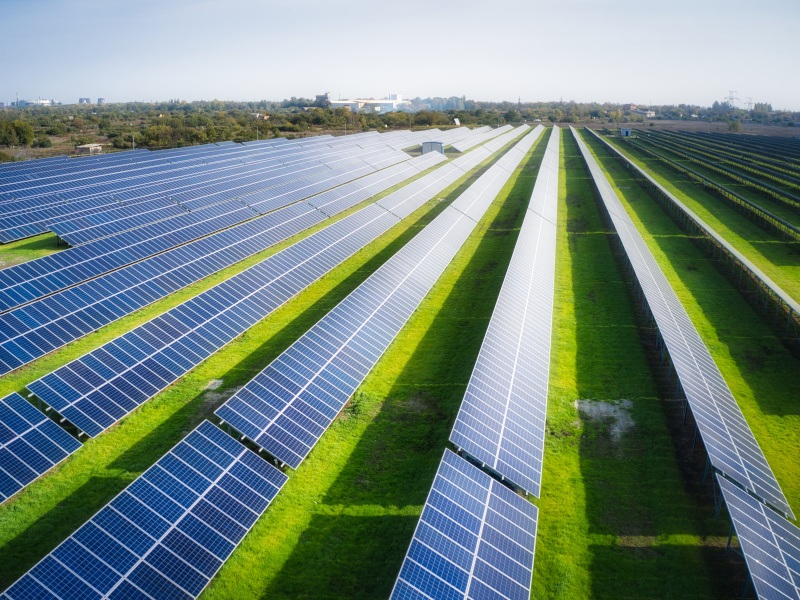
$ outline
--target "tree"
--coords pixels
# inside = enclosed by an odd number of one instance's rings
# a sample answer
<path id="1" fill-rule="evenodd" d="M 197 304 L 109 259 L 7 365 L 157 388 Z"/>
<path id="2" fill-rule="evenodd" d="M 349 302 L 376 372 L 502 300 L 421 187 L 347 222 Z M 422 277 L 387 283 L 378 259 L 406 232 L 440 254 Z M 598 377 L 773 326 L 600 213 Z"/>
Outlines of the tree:
<path id="1" fill-rule="evenodd" d="M 19 144 L 23 146 L 28 146 L 34 141 L 34 131 L 32 125 L 26 121 L 16 120 L 12 122 L 12 124 Z"/>
<path id="2" fill-rule="evenodd" d="M 730 132 L 741 132 L 742 130 L 742 126 L 740 121 L 736 120 L 731 120 L 729 121 L 728 122 L 727 127 Z"/>
<path id="3" fill-rule="evenodd" d="M 12 123 L 7 121 L 0 121 L 0 145 L 13 146 L 18 144 L 18 139 Z"/>

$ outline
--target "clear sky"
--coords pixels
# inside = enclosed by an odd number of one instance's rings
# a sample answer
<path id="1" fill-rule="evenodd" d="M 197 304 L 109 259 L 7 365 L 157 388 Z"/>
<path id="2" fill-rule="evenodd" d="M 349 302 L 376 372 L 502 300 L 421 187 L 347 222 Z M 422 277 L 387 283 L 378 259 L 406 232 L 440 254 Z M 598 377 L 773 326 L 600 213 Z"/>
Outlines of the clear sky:
<path id="1" fill-rule="evenodd" d="M 800 0 L 494 0 L 290 1 L 251 0 L 0 0 L 0 20 L 3 24 L 3 55 L 0 59 L 0 100 L 54 98 L 72 104 L 79 97 L 105 97 L 108 102 L 178 99 L 271 100 L 330 92 L 332 98 L 377 97 L 396 92 L 406 97 L 459 96 L 482 100 L 563 100 L 708 105 L 735 90 L 742 106 L 748 96 L 777 108 L 800 110 Z"/>

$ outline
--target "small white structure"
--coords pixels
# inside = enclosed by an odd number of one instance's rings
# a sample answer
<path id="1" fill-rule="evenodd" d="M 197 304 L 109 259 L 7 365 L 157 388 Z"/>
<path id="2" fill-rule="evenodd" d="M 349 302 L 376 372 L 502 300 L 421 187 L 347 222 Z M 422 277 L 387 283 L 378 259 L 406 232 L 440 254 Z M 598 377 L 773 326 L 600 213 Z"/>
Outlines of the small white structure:
<path id="1" fill-rule="evenodd" d="M 633 131 L 629 128 L 620 128 L 620 136 L 625 137 L 631 137 Z"/>
<path id="2" fill-rule="evenodd" d="M 439 152 L 440 154 L 444 154 L 444 145 L 442 142 L 432 141 L 426 141 L 422 143 L 422 155 L 426 154 L 430 152 Z"/>
<path id="3" fill-rule="evenodd" d="M 76 151 L 77 149 L 78 154 L 85 154 L 94 155 L 102 153 L 102 145 L 98 143 L 90 143 L 77 146 Z"/>

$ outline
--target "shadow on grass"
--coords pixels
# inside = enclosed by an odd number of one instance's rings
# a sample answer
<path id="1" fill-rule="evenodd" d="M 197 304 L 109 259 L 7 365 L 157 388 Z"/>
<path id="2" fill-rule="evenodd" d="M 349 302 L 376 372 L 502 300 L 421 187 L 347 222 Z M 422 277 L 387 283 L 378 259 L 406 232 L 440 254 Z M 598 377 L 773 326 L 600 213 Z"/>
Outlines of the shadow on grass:
<path id="1" fill-rule="evenodd" d="M 114 477 L 92 477 L 63 500 L 0 548 L 0 593 L 36 564 L 44 555 L 69 536 L 131 482 L 131 476 L 121 475 Z"/>
<path id="2" fill-rule="evenodd" d="M 448 293 L 410 356 L 404 359 L 401 369 L 385 398 L 364 398 L 358 391 L 333 426 L 345 426 L 351 411 L 357 415 L 363 406 L 375 406 L 377 412 L 359 439 L 346 464 L 321 501 L 333 511 L 345 505 L 353 513 L 423 505 L 448 438 L 510 260 L 541 157 L 534 154 Z M 315 516 L 281 571 L 273 579 L 263 598 L 388 598 L 418 518 L 362 516 L 358 517 Z M 343 540 L 341 553 L 330 549 Z"/>
<path id="3" fill-rule="evenodd" d="M 362 516 L 317 514 L 312 517 L 310 523 L 299 538 L 298 545 L 304 551 L 293 553 L 283 567 L 275 585 L 271 586 L 261 597 L 265 600 L 315 600 L 347 598 L 357 599 L 388 598 L 407 547 L 408 537 L 396 535 L 398 531 L 413 531 L 417 521 L 417 516 L 390 515 Z M 310 569 L 309 565 L 326 564 L 326 569 Z"/>
<path id="4" fill-rule="evenodd" d="M 754 400 L 764 414 L 784 416 L 800 414 L 800 398 L 791 387 L 800 368 L 800 358 L 794 356 L 780 341 L 766 315 L 760 314 L 719 270 L 714 262 L 685 236 L 659 205 L 633 180 L 625 195 L 632 209 L 672 266 L 678 279 L 694 300 L 721 344 L 726 345 L 741 378 L 750 389 Z M 586 135 L 586 140 L 616 183 L 627 185 L 629 177 L 623 168 L 607 154 L 597 141 Z M 696 323 L 702 336 L 702 324 Z"/>

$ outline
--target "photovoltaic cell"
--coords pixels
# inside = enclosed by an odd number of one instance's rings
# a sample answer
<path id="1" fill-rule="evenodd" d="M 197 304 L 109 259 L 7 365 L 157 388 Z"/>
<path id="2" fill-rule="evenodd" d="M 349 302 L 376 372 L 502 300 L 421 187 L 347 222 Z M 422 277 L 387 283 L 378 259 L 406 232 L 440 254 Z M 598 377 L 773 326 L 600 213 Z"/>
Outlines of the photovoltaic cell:
<path id="1" fill-rule="evenodd" d="M 81 446 L 79 442 L 17 393 L 13 393 L 0 400 L 0 503 L 6 500 L 73 453 Z"/>
<path id="2" fill-rule="evenodd" d="M 126 598 L 196 598 L 202 591 L 271 502 L 287 480 L 285 475 L 209 422 L 204 420 L 199 426 L 5 592 L 1 597 L 6 600 L 20 600 Z"/>
<path id="3" fill-rule="evenodd" d="M 793 516 L 792 510 L 738 405 L 710 353 L 655 259 L 596 161 L 575 129 L 573 133 L 599 193 L 635 273 L 668 351 L 712 465 L 714 469 L 732 479 L 786 515 Z"/>
<path id="4" fill-rule="evenodd" d="M 550 355 L 554 285 L 560 130 L 553 127 L 528 208 L 493 314 L 450 437 L 454 445 L 526 491 L 539 496 L 541 479 Z"/>
<path id="5" fill-rule="evenodd" d="M 758 598 L 765 600 L 800 600 L 800 529 L 773 511 L 731 482 L 717 474 L 717 479 L 734 528 Z"/>
<path id="6" fill-rule="evenodd" d="M 443 599 L 493 599 L 528 600 L 530 595 L 538 512 L 536 507 L 451 451 L 446 449 L 391 596 L 392 600 Z"/>

